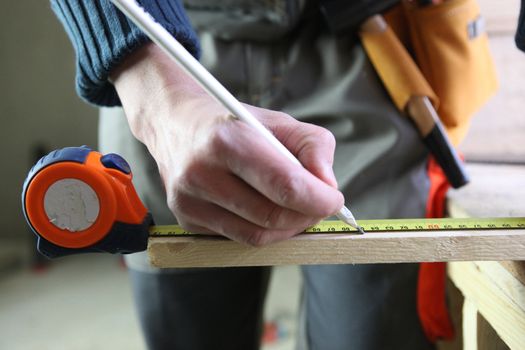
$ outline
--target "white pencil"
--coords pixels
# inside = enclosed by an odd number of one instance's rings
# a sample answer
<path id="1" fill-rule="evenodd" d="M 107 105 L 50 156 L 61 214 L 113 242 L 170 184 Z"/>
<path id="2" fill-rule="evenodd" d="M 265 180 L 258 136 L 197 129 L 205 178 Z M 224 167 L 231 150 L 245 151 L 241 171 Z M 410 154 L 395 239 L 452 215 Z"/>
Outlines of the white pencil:
<path id="1" fill-rule="evenodd" d="M 294 163 L 301 165 L 297 158 L 281 143 L 274 137 L 272 133 L 251 114 L 239 101 L 192 56 L 173 36 L 151 17 L 135 0 L 111 0 L 114 4 L 150 38 L 154 42 L 160 47 L 173 59 L 212 96 L 231 112 L 234 117 L 250 125 L 262 135 L 266 139 L 279 151 Z M 336 215 L 341 220 L 358 230 L 359 232 L 364 233 L 362 229 L 357 223 L 352 213 L 347 207 L 343 206 Z"/>

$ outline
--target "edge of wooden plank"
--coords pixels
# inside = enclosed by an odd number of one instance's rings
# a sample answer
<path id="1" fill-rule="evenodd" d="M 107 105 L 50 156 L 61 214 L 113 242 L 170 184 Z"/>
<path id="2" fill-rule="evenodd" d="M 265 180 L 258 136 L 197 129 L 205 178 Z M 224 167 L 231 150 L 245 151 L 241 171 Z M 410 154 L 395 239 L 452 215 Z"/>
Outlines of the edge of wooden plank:
<path id="1" fill-rule="evenodd" d="M 509 272 L 524 285 L 525 285 L 525 261 L 500 261 L 499 263 Z"/>
<path id="2" fill-rule="evenodd" d="M 408 232 L 374 232 L 363 235 L 335 234 L 302 234 L 285 241 L 261 247 L 252 247 L 222 238 L 205 236 L 177 237 L 153 237 L 149 239 L 148 250 L 151 263 L 155 266 L 163 268 L 184 267 L 266 266 L 271 265 L 345 264 L 420 262 L 429 261 L 518 260 L 525 260 L 525 230 L 490 230 L 485 231 L 430 231 Z"/>
<path id="3" fill-rule="evenodd" d="M 525 349 L 525 314 L 522 308 L 517 304 L 488 276 L 473 262 L 453 262 L 448 265 L 448 275 L 465 296 L 466 300 L 473 302 L 480 313 L 487 320 L 502 339 L 511 349 Z"/>
<path id="4" fill-rule="evenodd" d="M 500 262 L 488 261 L 475 261 L 476 268 L 488 278 L 495 285 L 514 303 L 520 308 L 525 315 L 525 285 L 503 266 L 502 266 Z"/>

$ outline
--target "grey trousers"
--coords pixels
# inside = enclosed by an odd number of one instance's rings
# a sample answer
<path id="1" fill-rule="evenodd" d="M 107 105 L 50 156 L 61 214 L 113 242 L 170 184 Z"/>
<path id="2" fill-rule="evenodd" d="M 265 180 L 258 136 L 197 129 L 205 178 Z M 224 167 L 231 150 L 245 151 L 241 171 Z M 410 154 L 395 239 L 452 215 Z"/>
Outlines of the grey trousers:
<path id="1" fill-rule="evenodd" d="M 334 169 L 341 189 L 358 219 L 420 217 L 424 215 L 428 186 L 425 170 L 426 153 L 413 126 L 394 108 L 359 44 L 327 35 L 315 23 L 273 44 L 223 41 L 203 33 L 201 37 L 204 55 L 202 61 L 219 80 L 242 101 L 264 107 L 284 111 L 301 120 L 318 124 L 332 130 L 337 140 Z M 259 345 L 262 312 L 270 268 L 175 269 L 159 270 L 149 266 L 144 252 L 127 257 L 138 311 L 149 349 L 257 349 Z M 299 349 L 431 349 L 422 331 L 416 311 L 416 288 L 418 268 L 416 264 L 303 266 L 304 288 L 299 343 Z M 136 141 L 130 133 L 121 109 L 102 109 L 100 121 L 100 148 L 102 152 L 118 152 L 131 163 L 137 190 L 158 224 L 168 224 L 176 222 L 165 203 L 165 195 L 155 163 L 143 145 Z"/>

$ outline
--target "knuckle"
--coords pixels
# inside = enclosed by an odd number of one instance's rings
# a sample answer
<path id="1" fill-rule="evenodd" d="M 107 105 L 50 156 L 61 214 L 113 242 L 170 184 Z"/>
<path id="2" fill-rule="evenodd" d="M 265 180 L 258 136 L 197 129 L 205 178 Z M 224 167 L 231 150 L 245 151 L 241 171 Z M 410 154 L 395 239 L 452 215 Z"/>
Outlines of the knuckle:
<path id="1" fill-rule="evenodd" d="M 251 246 L 258 247 L 265 245 L 268 241 L 267 235 L 267 231 L 263 229 L 253 231 L 246 235 L 245 239 L 245 243 L 246 243 Z"/>
<path id="2" fill-rule="evenodd" d="M 285 206 L 289 205 L 295 201 L 302 187 L 302 181 L 297 175 L 293 173 L 289 173 L 289 174 L 277 176 L 273 178 L 272 185 L 276 189 L 277 199 L 277 203 Z"/>
<path id="3" fill-rule="evenodd" d="M 325 128 L 316 125 L 312 125 L 312 134 L 315 138 L 317 143 L 322 143 L 329 146 L 335 149 L 336 141 L 334 134 L 329 130 Z"/>
<path id="4" fill-rule="evenodd" d="M 327 129 L 321 127 L 317 127 L 319 128 L 319 136 L 323 141 L 324 142 L 330 145 L 335 148 L 336 141 L 335 137 L 333 133 Z"/>
<path id="5" fill-rule="evenodd" d="M 194 189 L 203 187 L 206 182 L 206 177 L 208 173 L 207 168 L 200 160 L 196 158 L 185 165 L 185 166 L 177 177 L 176 182 L 176 188 L 183 189 L 190 191 Z"/>
<path id="6" fill-rule="evenodd" d="M 186 196 L 179 194 L 173 194 L 175 193 L 168 195 L 167 203 L 168 207 L 173 214 L 174 214 L 179 220 L 184 212 L 184 208 L 188 206 L 187 205 L 188 201 Z"/>
<path id="7" fill-rule="evenodd" d="M 272 205 L 267 212 L 263 217 L 263 226 L 270 229 L 276 229 L 280 227 L 283 221 L 283 212 L 284 214 L 283 208 L 277 205 Z"/>
<path id="8" fill-rule="evenodd" d="M 223 157 L 231 153 L 235 149 L 232 138 L 232 133 L 228 125 L 222 125 L 217 127 L 214 133 L 210 137 L 208 141 L 208 150 L 215 157 Z"/>
<path id="9" fill-rule="evenodd" d="M 291 116 L 287 113 L 280 111 L 274 111 L 275 115 L 280 118 L 295 122 L 297 120 Z"/>

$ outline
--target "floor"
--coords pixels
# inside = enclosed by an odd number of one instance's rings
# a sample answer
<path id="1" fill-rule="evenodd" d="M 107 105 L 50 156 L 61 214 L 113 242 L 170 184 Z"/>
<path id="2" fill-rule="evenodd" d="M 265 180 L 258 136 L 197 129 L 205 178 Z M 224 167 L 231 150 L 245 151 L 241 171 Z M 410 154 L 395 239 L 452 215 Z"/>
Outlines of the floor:
<path id="1" fill-rule="evenodd" d="M 0 349 L 21 350 L 97 350 L 113 349 L 144 350 L 145 347 L 134 311 L 127 273 L 119 258 L 107 255 L 86 255 L 65 258 L 54 262 L 49 268 L 38 271 L 25 269 L 0 276 Z M 287 266 L 274 269 L 265 315 L 267 322 L 264 350 L 286 350 L 294 348 L 294 337 L 296 329 L 295 317 L 299 298 L 300 275 L 297 267 Z"/>

